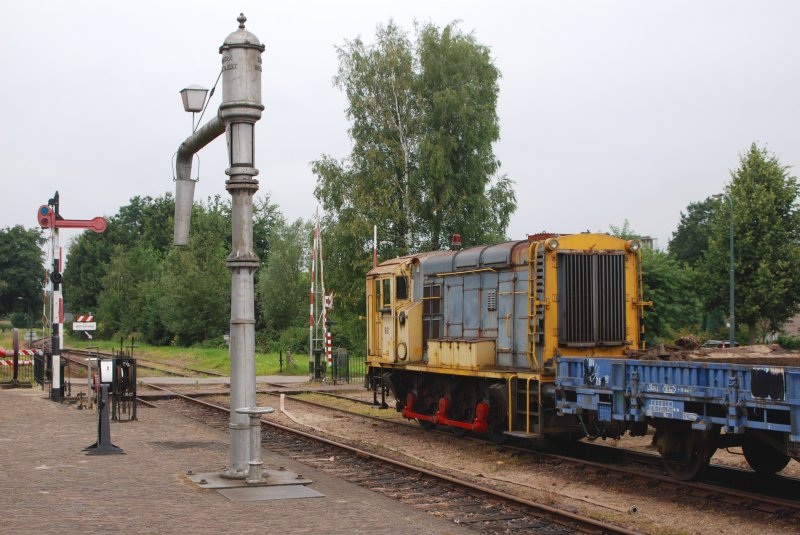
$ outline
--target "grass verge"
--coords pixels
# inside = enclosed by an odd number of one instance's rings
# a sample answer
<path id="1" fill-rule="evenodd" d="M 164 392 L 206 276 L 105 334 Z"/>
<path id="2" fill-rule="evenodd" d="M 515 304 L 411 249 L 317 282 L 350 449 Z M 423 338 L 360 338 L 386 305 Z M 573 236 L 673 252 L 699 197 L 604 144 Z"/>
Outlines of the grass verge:
<path id="1" fill-rule="evenodd" d="M 230 361 L 228 348 L 210 348 L 166 346 L 154 346 L 136 341 L 132 354 L 136 357 L 206 371 L 210 371 L 230 375 Z M 301 355 L 293 356 L 295 364 L 287 369 L 286 354 L 283 355 L 283 365 L 281 366 L 278 353 L 256 353 L 256 375 L 307 375 L 307 359 Z M 120 349 L 120 341 L 92 340 L 81 339 L 67 335 L 65 345 L 78 349 L 86 349 L 93 346 L 98 347 L 100 351 L 107 352 Z M 122 344 L 126 352 L 130 345 L 130 338 Z"/>

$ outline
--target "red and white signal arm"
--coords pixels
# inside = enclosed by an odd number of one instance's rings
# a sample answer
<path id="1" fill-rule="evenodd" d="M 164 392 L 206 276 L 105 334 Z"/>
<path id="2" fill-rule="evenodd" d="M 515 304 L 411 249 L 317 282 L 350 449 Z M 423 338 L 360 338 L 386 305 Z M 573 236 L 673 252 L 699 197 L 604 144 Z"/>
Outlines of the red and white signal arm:
<path id="1" fill-rule="evenodd" d="M 72 325 L 73 331 L 92 331 L 96 330 L 96 323 L 93 316 L 89 315 L 78 315 Z"/>

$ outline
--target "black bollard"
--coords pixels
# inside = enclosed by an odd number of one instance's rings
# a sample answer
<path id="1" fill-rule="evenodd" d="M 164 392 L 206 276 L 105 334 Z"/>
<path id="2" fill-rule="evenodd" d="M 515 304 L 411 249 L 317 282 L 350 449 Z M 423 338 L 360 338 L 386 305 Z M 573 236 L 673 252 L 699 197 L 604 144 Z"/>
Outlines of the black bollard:
<path id="1" fill-rule="evenodd" d="M 108 404 L 108 390 L 109 386 L 106 384 L 101 384 L 101 395 L 98 401 L 99 409 L 98 416 L 98 437 L 97 442 L 83 450 L 88 455 L 124 454 L 124 451 L 111 443 L 110 428 L 110 422 Z"/>

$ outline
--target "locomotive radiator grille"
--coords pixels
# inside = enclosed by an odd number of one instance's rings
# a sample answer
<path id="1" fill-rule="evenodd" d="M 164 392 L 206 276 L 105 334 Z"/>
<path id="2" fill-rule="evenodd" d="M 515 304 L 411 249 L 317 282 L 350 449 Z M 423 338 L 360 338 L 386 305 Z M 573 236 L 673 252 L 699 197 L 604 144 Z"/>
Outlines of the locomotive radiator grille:
<path id="1" fill-rule="evenodd" d="M 571 253 L 559 253 L 558 258 L 558 332 L 559 344 L 572 347 L 604 346 L 621 345 L 625 344 L 626 325 L 625 304 L 625 257 L 623 253 L 579 254 Z"/>

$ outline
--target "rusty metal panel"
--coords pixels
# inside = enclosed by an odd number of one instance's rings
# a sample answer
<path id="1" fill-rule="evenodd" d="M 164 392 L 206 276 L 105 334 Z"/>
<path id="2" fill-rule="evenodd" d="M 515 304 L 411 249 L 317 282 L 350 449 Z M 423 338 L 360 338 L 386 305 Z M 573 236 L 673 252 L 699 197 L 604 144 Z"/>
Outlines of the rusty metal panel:
<path id="1" fill-rule="evenodd" d="M 463 277 L 457 276 L 454 276 L 445 278 L 445 293 L 444 297 L 445 317 L 445 338 L 457 338 L 463 336 L 463 302 L 464 298 L 463 285 Z"/>
<path id="2" fill-rule="evenodd" d="M 481 265 L 485 267 L 501 267 L 510 266 L 512 257 L 512 249 L 518 244 L 522 242 L 507 242 L 494 245 L 487 247 L 483 252 L 481 260 Z"/>
<path id="3" fill-rule="evenodd" d="M 454 271 L 453 262 L 455 252 L 451 251 L 443 251 L 439 253 L 426 256 L 420 258 L 420 264 L 422 273 L 427 277 L 437 273 L 445 273 Z"/>
<path id="4" fill-rule="evenodd" d="M 528 322 L 528 274 L 527 269 L 521 269 L 514 272 L 516 281 L 515 285 L 514 302 L 514 323 L 513 348 L 514 352 L 513 367 L 521 369 L 529 369 L 530 367 L 527 355 L 528 346 L 527 342 Z"/>
<path id="5" fill-rule="evenodd" d="M 463 321 L 463 327 L 462 336 L 466 338 L 478 338 L 479 334 L 481 310 L 481 278 L 479 273 L 471 273 L 463 276 L 463 311 L 462 315 Z"/>
<path id="6" fill-rule="evenodd" d="M 458 251 L 455 256 L 453 265 L 456 270 L 468 270 L 480 268 L 480 257 L 484 247 L 474 247 L 464 250 Z"/>
<path id="7" fill-rule="evenodd" d="M 497 302 L 497 320 L 498 324 L 497 339 L 498 365 L 505 367 L 511 367 L 513 363 L 514 307 L 514 272 L 502 272 L 499 276 Z"/>

